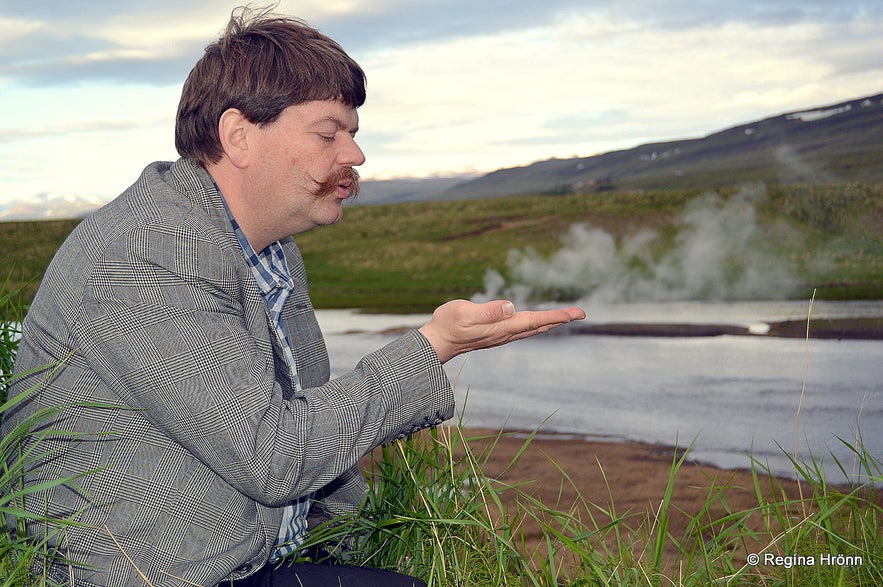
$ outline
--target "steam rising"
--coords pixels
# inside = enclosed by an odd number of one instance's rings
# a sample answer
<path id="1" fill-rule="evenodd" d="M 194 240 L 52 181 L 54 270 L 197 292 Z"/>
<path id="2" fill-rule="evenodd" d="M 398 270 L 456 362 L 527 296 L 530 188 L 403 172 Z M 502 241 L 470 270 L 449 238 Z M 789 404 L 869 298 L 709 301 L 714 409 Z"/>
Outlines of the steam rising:
<path id="1" fill-rule="evenodd" d="M 517 302 L 576 301 L 586 304 L 624 302 L 760 299 L 766 300 L 785 298 L 798 284 L 795 266 L 779 253 L 786 243 L 794 244 L 797 237 L 783 225 L 763 226 L 757 222 L 755 203 L 766 195 L 763 186 L 749 186 L 727 200 L 712 192 L 690 202 L 676 221 L 677 232 L 672 245 L 666 245 L 656 232 L 645 230 L 618 241 L 613 235 L 587 224 L 574 224 L 562 238 L 562 248 L 546 259 L 532 248 L 510 250 L 508 257 L 508 282 L 498 270 L 487 270 L 485 277 L 485 291 L 472 299 L 480 301 L 504 297 Z"/>

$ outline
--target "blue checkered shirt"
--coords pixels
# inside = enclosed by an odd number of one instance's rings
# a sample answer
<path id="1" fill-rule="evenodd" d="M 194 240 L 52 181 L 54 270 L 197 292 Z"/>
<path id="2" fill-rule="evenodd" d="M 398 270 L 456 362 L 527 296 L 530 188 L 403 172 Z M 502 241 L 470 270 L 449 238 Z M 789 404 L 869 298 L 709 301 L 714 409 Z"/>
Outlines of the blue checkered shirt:
<path id="1" fill-rule="evenodd" d="M 244 255 L 266 304 L 271 323 L 290 369 L 292 386 L 298 392 L 301 388 L 290 343 L 283 327 L 282 307 L 294 287 L 288 268 L 284 252 L 280 244 L 275 242 L 259 253 L 256 253 L 228 209 L 232 225 L 242 248 Z M 276 562 L 295 551 L 303 541 L 308 528 L 307 518 L 312 496 L 305 496 L 285 506 L 282 521 L 274 549 L 268 562 Z"/>

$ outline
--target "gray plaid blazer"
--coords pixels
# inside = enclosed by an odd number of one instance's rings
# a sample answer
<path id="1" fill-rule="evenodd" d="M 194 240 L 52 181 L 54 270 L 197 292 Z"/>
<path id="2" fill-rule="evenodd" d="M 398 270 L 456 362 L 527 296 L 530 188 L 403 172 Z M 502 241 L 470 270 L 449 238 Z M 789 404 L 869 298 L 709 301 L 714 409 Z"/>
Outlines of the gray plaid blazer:
<path id="1" fill-rule="evenodd" d="M 330 382 L 327 352 L 308 294 L 303 260 L 292 238 L 283 242 L 296 287 L 283 312 L 304 390 L 294 393 L 265 305 L 244 258 L 215 185 L 203 167 L 183 160 L 149 165 L 132 188 L 82 222 L 57 253 L 26 318 L 15 370 L 20 374 L 63 359 L 59 369 L 24 376 L 12 386 L 15 394 L 43 382 L 27 401 L 4 415 L 3 433 L 40 408 L 66 406 L 50 425 L 55 430 L 77 432 L 80 436 L 50 436 L 42 446 L 47 456 L 26 475 L 26 484 L 99 469 L 73 483 L 29 497 L 28 511 L 58 519 L 72 517 L 79 522 L 51 541 L 74 565 L 53 564 L 48 572 L 60 581 L 74 579 L 73 585 L 130 587 L 142 584 L 141 573 L 155 586 L 210 585 L 251 575 L 266 563 L 280 525 L 282 505 L 311 492 L 319 492 L 315 506 L 327 514 L 354 511 L 367 489 L 356 461 L 378 445 L 451 418 L 455 403 L 449 381 L 433 349 L 419 332 L 412 331 L 362 359 L 352 372 Z M 31 523 L 28 531 L 40 535 L 44 525 Z"/>

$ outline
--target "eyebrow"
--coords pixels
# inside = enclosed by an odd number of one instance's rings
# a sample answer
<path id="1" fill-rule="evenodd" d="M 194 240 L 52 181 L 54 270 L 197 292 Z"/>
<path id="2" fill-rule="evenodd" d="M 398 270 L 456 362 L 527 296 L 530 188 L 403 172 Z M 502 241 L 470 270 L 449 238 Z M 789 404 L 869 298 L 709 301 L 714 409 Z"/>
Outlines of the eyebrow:
<path id="1" fill-rule="evenodd" d="M 358 125 L 351 129 L 346 123 L 339 118 L 333 115 L 329 115 L 315 121 L 313 126 L 317 126 L 323 124 L 321 123 L 329 122 L 333 123 L 339 130 L 348 130 L 351 134 L 355 135 L 359 129 Z"/>

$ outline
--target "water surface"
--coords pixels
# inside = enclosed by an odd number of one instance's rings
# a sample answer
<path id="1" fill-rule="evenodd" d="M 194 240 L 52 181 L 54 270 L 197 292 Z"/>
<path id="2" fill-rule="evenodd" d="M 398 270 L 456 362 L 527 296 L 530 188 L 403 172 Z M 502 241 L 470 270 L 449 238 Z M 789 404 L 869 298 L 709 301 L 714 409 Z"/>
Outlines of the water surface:
<path id="1" fill-rule="evenodd" d="M 787 457 L 796 453 L 801 463 L 813 458 L 823 461 L 831 476 L 842 478 L 831 456 L 852 471 L 855 456 L 844 442 L 854 445 L 860 434 L 864 449 L 883 462 L 883 341 L 790 339 L 759 336 L 726 336 L 691 338 L 593 336 L 560 334 L 546 335 L 458 357 L 445 366 L 456 390 L 464 426 L 476 427 L 534 429 L 598 438 L 684 446 L 694 443 L 691 458 L 723 467 L 750 467 L 750 455 L 778 474 L 791 475 L 794 471 Z M 664 322 L 751 325 L 782 320 L 805 319 L 810 309 L 807 303 L 756 302 L 732 304 L 685 303 L 667 304 L 638 304 L 588 309 L 590 322 Z M 429 316 L 366 316 L 347 311 L 319 311 L 319 315 L 336 375 L 351 368 L 360 357 L 385 343 L 395 335 L 371 334 L 387 327 L 421 325 Z M 811 308 L 813 318 L 883 317 L 883 302 L 816 303 Z M 367 332 L 347 335 L 353 329 Z"/>

